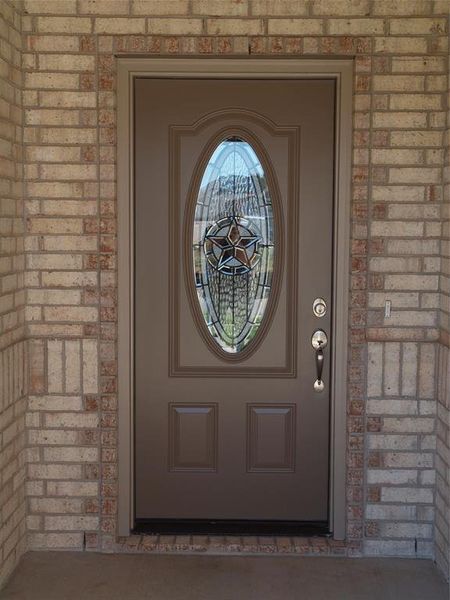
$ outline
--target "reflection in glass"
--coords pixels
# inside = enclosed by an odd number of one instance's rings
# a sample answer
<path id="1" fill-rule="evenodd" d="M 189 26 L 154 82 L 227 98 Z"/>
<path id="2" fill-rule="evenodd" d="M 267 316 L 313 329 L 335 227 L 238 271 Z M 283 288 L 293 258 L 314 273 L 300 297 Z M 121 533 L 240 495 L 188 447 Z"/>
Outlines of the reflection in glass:
<path id="1" fill-rule="evenodd" d="M 223 140 L 213 152 L 202 177 L 195 210 L 193 237 L 193 250 L 195 285 L 201 310 L 210 334 L 223 351 L 230 353 L 239 353 L 253 340 L 261 324 L 268 302 L 272 279 L 274 248 L 273 217 L 272 204 L 263 168 L 255 152 L 249 143 L 236 137 Z"/>

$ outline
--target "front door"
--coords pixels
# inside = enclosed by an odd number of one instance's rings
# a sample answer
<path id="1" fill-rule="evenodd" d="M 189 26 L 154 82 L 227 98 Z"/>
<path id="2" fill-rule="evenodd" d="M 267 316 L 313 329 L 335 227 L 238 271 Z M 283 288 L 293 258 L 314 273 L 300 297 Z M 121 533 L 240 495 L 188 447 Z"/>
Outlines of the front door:
<path id="1" fill-rule="evenodd" d="M 326 529 L 328 519 L 330 379 L 332 292 L 332 260 L 335 84 L 333 80 L 154 79 L 137 78 L 135 84 L 135 509 L 137 526 L 149 530 L 170 530 L 243 531 L 259 526 L 276 528 L 309 524 Z"/>

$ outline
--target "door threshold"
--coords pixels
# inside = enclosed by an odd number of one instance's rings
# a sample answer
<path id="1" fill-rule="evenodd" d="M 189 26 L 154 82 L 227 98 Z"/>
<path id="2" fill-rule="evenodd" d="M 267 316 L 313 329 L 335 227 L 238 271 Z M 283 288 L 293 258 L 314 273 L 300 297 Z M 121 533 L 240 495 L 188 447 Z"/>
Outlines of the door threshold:
<path id="1" fill-rule="evenodd" d="M 307 537 L 318 536 L 331 536 L 327 521 L 306 521 L 230 520 L 187 519 L 136 519 L 133 534 L 164 535 L 231 535 L 288 536 Z"/>

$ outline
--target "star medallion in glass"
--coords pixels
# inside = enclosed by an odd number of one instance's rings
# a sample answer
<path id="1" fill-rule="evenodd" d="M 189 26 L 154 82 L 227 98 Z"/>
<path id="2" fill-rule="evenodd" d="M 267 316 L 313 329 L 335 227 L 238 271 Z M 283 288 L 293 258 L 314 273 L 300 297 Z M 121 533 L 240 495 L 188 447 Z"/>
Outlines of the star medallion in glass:
<path id="1" fill-rule="evenodd" d="M 243 139 L 233 137 L 222 141 L 214 150 L 206 166 L 199 189 L 195 210 L 193 237 L 193 252 L 195 284 L 201 311 L 211 336 L 223 351 L 236 354 L 245 349 L 255 337 L 263 319 L 271 290 L 274 252 L 274 235 L 272 203 L 263 167 L 251 145 Z"/>

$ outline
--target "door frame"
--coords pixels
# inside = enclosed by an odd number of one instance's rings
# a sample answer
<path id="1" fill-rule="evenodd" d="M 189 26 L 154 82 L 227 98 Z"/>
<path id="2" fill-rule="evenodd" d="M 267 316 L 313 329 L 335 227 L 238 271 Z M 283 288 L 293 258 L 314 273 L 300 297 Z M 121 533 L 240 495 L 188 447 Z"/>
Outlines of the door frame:
<path id="1" fill-rule="evenodd" d="M 335 342 L 332 357 L 330 391 L 330 452 L 329 525 L 334 539 L 345 540 L 346 524 L 346 422 L 349 285 L 352 125 L 352 101 L 353 59 L 313 59 L 256 57 L 252 58 L 176 58 L 118 57 L 117 135 L 118 287 L 118 450 L 119 474 L 118 505 L 118 536 L 129 536 L 134 526 L 134 349 L 134 201 L 134 126 L 134 78 L 139 77 L 175 78 L 312 79 L 325 78 L 334 79 L 336 83 L 335 126 L 335 150 L 333 292 L 332 338 Z"/>

